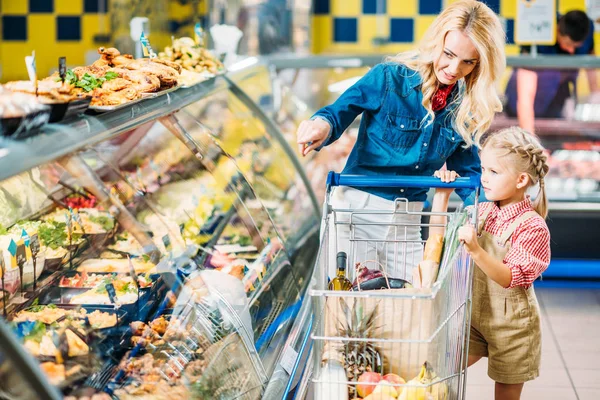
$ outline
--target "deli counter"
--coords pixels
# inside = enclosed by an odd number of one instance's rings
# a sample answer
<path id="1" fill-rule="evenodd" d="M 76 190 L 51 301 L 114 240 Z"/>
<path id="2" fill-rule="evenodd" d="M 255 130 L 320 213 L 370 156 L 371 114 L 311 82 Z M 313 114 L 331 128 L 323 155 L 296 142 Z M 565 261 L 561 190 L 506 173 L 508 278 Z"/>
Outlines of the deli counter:
<path id="1" fill-rule="evenodd" d="M 41 134 L 22 141 L 0 140 L 0 237 L 1 243 L 0 398 L 21 399 L 93 398 L 148 399 L 251 399 L 282 396 L 297 361 L 298 341 L 311 323 L 305 293 L 310 281 L 319 243 L 319 205 L 303 166 L 295 155 L 295 120 L 301 114 L 270 113 L 276 103 L 291 104 L 288 99 L 275 99 L 270 69 L 255 59 L 248 59 L 226 73 L 188 88 L 171 91 L 107 113 L 80 116 L 62 123 L 45 125 Z"/>

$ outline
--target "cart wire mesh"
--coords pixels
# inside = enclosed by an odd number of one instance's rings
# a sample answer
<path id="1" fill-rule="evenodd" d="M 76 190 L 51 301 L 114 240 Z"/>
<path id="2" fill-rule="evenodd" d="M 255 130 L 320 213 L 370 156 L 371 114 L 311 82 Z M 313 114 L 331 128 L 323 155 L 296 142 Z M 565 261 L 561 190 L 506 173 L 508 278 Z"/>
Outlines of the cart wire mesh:
<path id="1" fill-rule="evenodd" d="M 400 399 L 423 398 L 439 400 L 464 398 L 470 317 L 472 261 L 457 239 L 457 230 L 466 220 L 468 212 L 459 209 L 454 213 L 435 213 L 410 210 L 408 200 L 397 200 L 392 211 L 334 209 L 326 203 L 320 249 L 317 262 L 317 284 L 311 291 L 315 321 L 312 334 L 314 362 L 311 378 L 316 399 L 345 399 L 365 396 L 373 391 L 395 395 Z M 335 255 L 340 249 L 348 252 L 348 278 L 353 281 L 356 274 L 355 266 L 370 263 L 369 268 L 387 270 L 390 276 L 412 281 L 412 268 L 422 260 L 423 239 L 411 237 L 410 232 L 436 226 L 425 222 L 423 218 L 434 215 L 447 217 L 444 250 L 437 279 L 431 288 L 410 288 L 363 291 L 331 291 L 326 288 L 328 278 L 335 270 Z M 340 227 L 350 230 L 349 245 L 338 242 L 337 233 Z M 391 384 L 377 384 L 377 378 L 367 372 L 375 372 L 387 377 Z M 372 237 L 380 225 L 387 225 L 387 234 L 380 237 Z M 371 232 L 370 237 L 360 235 L 367 230 Z M 476 207 L 470 211 L 474 218 Z M 387 374 L 396 374 L 401 380 Z"/>

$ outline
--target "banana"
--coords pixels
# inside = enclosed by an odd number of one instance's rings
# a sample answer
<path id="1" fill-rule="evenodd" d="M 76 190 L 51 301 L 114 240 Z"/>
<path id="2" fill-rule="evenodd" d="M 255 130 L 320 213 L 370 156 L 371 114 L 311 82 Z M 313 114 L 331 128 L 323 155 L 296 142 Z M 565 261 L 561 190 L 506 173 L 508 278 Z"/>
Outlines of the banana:
<path id="1" fill-rule="evenodd" d="M 447 400 L 448 394 L 448 388 L 445 382 L 433 383 L 439 379 L 431 365 L 426 361 L 422 366 L 420 372 L 416 377 L 409 381 L 399 397 L 398 400 Z"/>

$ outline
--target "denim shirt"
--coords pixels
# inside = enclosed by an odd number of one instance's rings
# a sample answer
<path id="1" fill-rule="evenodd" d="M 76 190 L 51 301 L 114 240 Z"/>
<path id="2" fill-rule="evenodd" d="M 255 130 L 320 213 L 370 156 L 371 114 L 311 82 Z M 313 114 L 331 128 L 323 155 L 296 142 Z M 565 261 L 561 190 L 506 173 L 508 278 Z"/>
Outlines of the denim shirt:
<path id="1" fill-rule="evenodd" d="M 374 67 L 361 79 L 341 95 L 336 102 L 319 110 L 313 115 L 327 121 L 331 126 L 330 137 L 325 141 L 324 147 L 336 141 L 359 114 L 363 114 L 358 133 L 358 138 L 342 173 L 361 175 L 411 175 L 430 176 L 446 162 L 448 170 L 453 170 L 463 177 L 482 174 L 476 146 L 464 148 L 465 143 L 460 135 L 453 127 L 452 113 L 457 105 L 463 84 L 459 82 L 449 96 L 445 108 L 436 113 L 433 123 L 422 105 L 421 78 L 417 72 L 397 63 L 384 63 Z M 428 188 L 360 188 L 390 201 L 400 197 L 413 201 L 426 201 Z M 468 204 L 473 204 L 474 192 L 469 189 L 458 189 L 457 194 Z"/>

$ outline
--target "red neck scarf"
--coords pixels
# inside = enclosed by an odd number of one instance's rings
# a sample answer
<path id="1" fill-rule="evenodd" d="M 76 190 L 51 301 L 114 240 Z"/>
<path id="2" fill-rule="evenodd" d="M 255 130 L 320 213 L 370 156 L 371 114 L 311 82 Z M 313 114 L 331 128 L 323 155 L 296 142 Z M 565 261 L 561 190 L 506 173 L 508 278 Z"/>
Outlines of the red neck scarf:
<path id="1" fill-rule="evenodd" d="M 432 98 L 432 109 L 436 112 L 446 107 L 447 103 L 447 98 L 454 88 L 455 84 L 450 85 L 440 85 L 438 89 Z"/>

